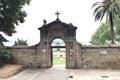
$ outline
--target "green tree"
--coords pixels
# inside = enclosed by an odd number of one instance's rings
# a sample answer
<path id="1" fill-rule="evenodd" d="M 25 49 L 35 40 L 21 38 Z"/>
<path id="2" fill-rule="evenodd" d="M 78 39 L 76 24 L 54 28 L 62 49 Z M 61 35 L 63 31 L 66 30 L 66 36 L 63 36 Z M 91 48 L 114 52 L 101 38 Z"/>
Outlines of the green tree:
<path id="1" fill-rule="evenodd" d="M 109 44 L 110 40 L 111 40 L 110 35 L 110 29 L 108 24 L 106 23 L 101 23 L 100 27 L 96 30 L 96 32 L 92 35 L 90 43 L 92 44 L 99 45 Z"/>
<path id="2" fill-rule="evenodd" d="M 94 12 L 94 14 L 93 14 L 95 17 L 95 21 L 100 20 L 101 21 L 105 15 L 106 17 L 107 23 L 108 21 L 110 25 L 111 35 L 111 40 L 113 45 L 114 43 L 114 31 L 113 24 L 114 26 L 113 21 L 113 19 L 117 17 L 120 17 L 120 9 L 119 4 L 115 1 L 117 0 L 104 0 L 101 2 L 97 2 L 93 4 L 93 7 L 95 7 Z"/>
<path id="3" fill-rule="evenodd" d="M 109 24 L 107 23 L 101 23 L 100 27 L 96 30 L 96 32 L 92 35 L 90 43 L 97 45 L 101 45 L 110 44 L 111 38 L 110 36 L 111 32 L 109 26 Z M 118 18 L 117 17 L 114 21 L 115 24 L 114 25 L 115 39 L 116 40 L 114 40 L 116 44 L 120 44 L 120 19 Z"/>
<path id="4" fill-rule="evenodd" d="M 118 18 L 117 17 L 114 21 L 115 25 L 114 23 L 115 29 L 115 39 L 116 43 L 120 44 L 120 19 Z"/>
<path id="5" fill-rule="evenodd" d="M 22 40 L 18 39 L 17 42 L 16 40 L 14 46 L 17 46 L 28 45 L 27 40 L 23 40 L 22 38 Z"/>
<path id="6" fill-rule="evenodd" d="M 30 0 L 0 0 L 0 32 L 2 32 L 9 36 L 13 36 L 11 35 L 16 32 L 15 27 L 15 25 L 19 25 L 19 23 L 23 23 L 25 21 L 24 18 L 25 16 L 26 18 L 26 12 L 23 10 L 22 9 L 25 4 L 29 4 L 30 2 Z"/>
<path id="7" fill-rule="evenodd" d="M 118 4 L 120 8 L 120 0 L 115 0 Z"/>
<path id="8" fill-rule="evenodd" d="M 0 45 L 4 46 L 2 45 L 4 45 L 3 42 L 7 42 L 9 40 L 6 40 L 0 33 Z"/>
<path id="9" fill-rule="evenodd" d="M 0 67 L 5 64 L 8 63 L 12 62 L 11 61 L 11 57 L 10 53 L 4 46 L 0 45 Z"/>

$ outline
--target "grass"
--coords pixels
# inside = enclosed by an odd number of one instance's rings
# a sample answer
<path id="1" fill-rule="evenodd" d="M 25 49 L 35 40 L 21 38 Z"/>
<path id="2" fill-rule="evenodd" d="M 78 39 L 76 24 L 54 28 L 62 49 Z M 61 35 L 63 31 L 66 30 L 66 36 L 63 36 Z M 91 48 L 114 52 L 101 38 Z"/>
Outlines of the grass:
<path id="1" fill-rule="evenodd" d="M 53 64 L 65 64 L 66 62 L 66 58 L 65 57 L 61 57 L 55 56 L 53 58 Z"/>

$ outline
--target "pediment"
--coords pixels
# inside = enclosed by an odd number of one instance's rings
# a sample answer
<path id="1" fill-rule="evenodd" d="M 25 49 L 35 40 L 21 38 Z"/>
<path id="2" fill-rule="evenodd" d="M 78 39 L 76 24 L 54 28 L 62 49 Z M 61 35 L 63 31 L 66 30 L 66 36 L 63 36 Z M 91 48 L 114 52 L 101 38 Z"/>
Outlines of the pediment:
<path id="1" fill-rule="evenodd" d="M 49 30 L 54 29 L 52 30 L 56 29 L 54 30 L 58 29 L 57 30 L 61 29 L 59 30 L 64 29 L 77 29 L 77 27 L 76 27 L 70 23 L 70 24 L 65 23 L 59 20 L 56 20 L 52 22 L 44 25 L 38 29 L 40 30 L 44 29 L 45 31 L 45 29 Z"/>

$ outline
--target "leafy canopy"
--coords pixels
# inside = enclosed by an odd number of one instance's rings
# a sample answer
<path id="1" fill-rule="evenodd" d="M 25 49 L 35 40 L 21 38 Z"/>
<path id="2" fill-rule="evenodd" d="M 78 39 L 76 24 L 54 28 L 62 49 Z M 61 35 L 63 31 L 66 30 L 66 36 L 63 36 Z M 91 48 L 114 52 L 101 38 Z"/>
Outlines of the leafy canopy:
<path id="1" fill-rule="evenodd" d="M 5 64 L 8 63 L 12 62 L 11 61 L 11 54 L 10 53 L 4 46 L 0 45 L 0 67 Z"/>
<path id="2" fill-rule="evenodd" d="M 101 24 L 94 34 L 92 35 L 90 43 L 93 44 L 97 45 L 101 45 L 110 44 L 111 43 L 111 39 L 110 34 L 111 36 L 109 25 L 108 23 L 101 23 Z M 117 17 L 114 21 L 115 25 L 114 23 L 115 37 L 115 42 L 116 44 L 120 44 L 120 19 L 118 18 Z"/>
<path id="3" fill-rule="evenodd" d="M 119 7 L 120 7 L 120 0 L 115 0 Z"/>
<path id="4" fill-rule="evenodd" d="M 16 32 L 15 27 L 15 25 L 19 25 L 17 24 L 22 23 L 25 21 L 24 18 L 25 16 L 26 18 L 26 12 L 23 10 L 22 9 L 25 4 L 29 4 L 30 2 L 30 0 L 0 0 L 0 32 L 2 32 L 9 36 L 13 36 L 11 35 Z"/>
<path id="5" fill-rule="evenodd" d="M 107 21 L 111 20 L 110 19 L 110 16 L 114 17 L 112 18 L 120 17 L 120 13 L 119 15 L 120 11 L 120 8 L 118 2 L 120 2 L 120 1 L 116 0 L 103 0 L 100 2 L 95 2 L 92 7 L 93 9 L 94 7 L 94 13 L 93 14 L 95 18 L 95 21 L 100 20 L 100 21 L 103 20 L 104 16 L 105 16 Z M 112 13 L 112 14 L 111 15 L 111 13 Z"/>
<path id="6" fill-rule="evenodd" d="M 92 35 L 90 43 L 97 45 L 102 45 L 107 44 L 110 40 L 111 39 L 110 36 L 110 30 L 109 25 L 105 23 L 101 23 L 101 25 L 93 35 Z"/>
<path id="7" fill-rule="evenodd" d="M 114 33 L 114 28 L 113 19 L 117 18 L 115 17 L 120 17 L 120 6 L 118 2 L 120 1 L 117 0 L 103 0 L 100 2 L 96 2 L 94 3 L 92 8 L 94 8 L 94 13 L 93 14 L 95 18 L 95 22 L 96 21 L 100 20 L 99 21 L 103 20 L 104 16 L 107 18 L 105 18 L 107 22 L 109 22 L 111 34 L 111 41 L 113 45 L 114 43 L 114 38 L 115 40 Z"/>

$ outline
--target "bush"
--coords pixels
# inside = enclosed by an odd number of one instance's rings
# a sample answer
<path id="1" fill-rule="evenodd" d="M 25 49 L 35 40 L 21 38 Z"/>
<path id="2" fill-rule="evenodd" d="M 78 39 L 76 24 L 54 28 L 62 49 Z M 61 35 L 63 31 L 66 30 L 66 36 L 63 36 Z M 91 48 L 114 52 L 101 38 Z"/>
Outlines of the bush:
<path id="1" fill-rule="evenodd" d="M 19 40 L 15 41 L 14 46 L 24 46 L 22 45 L 27 46 L 28 45 L 27 40 L 23 40 L 22 38 L 22 40 L 18 39 Z"/>
<path id="2" fill-rule="evenodd" d="M 5 64 L 10 62 L 11 58 L 10 53 L 5 47 L 1 46 L 0 47 L 0 66 L 4 65 Z"/>

